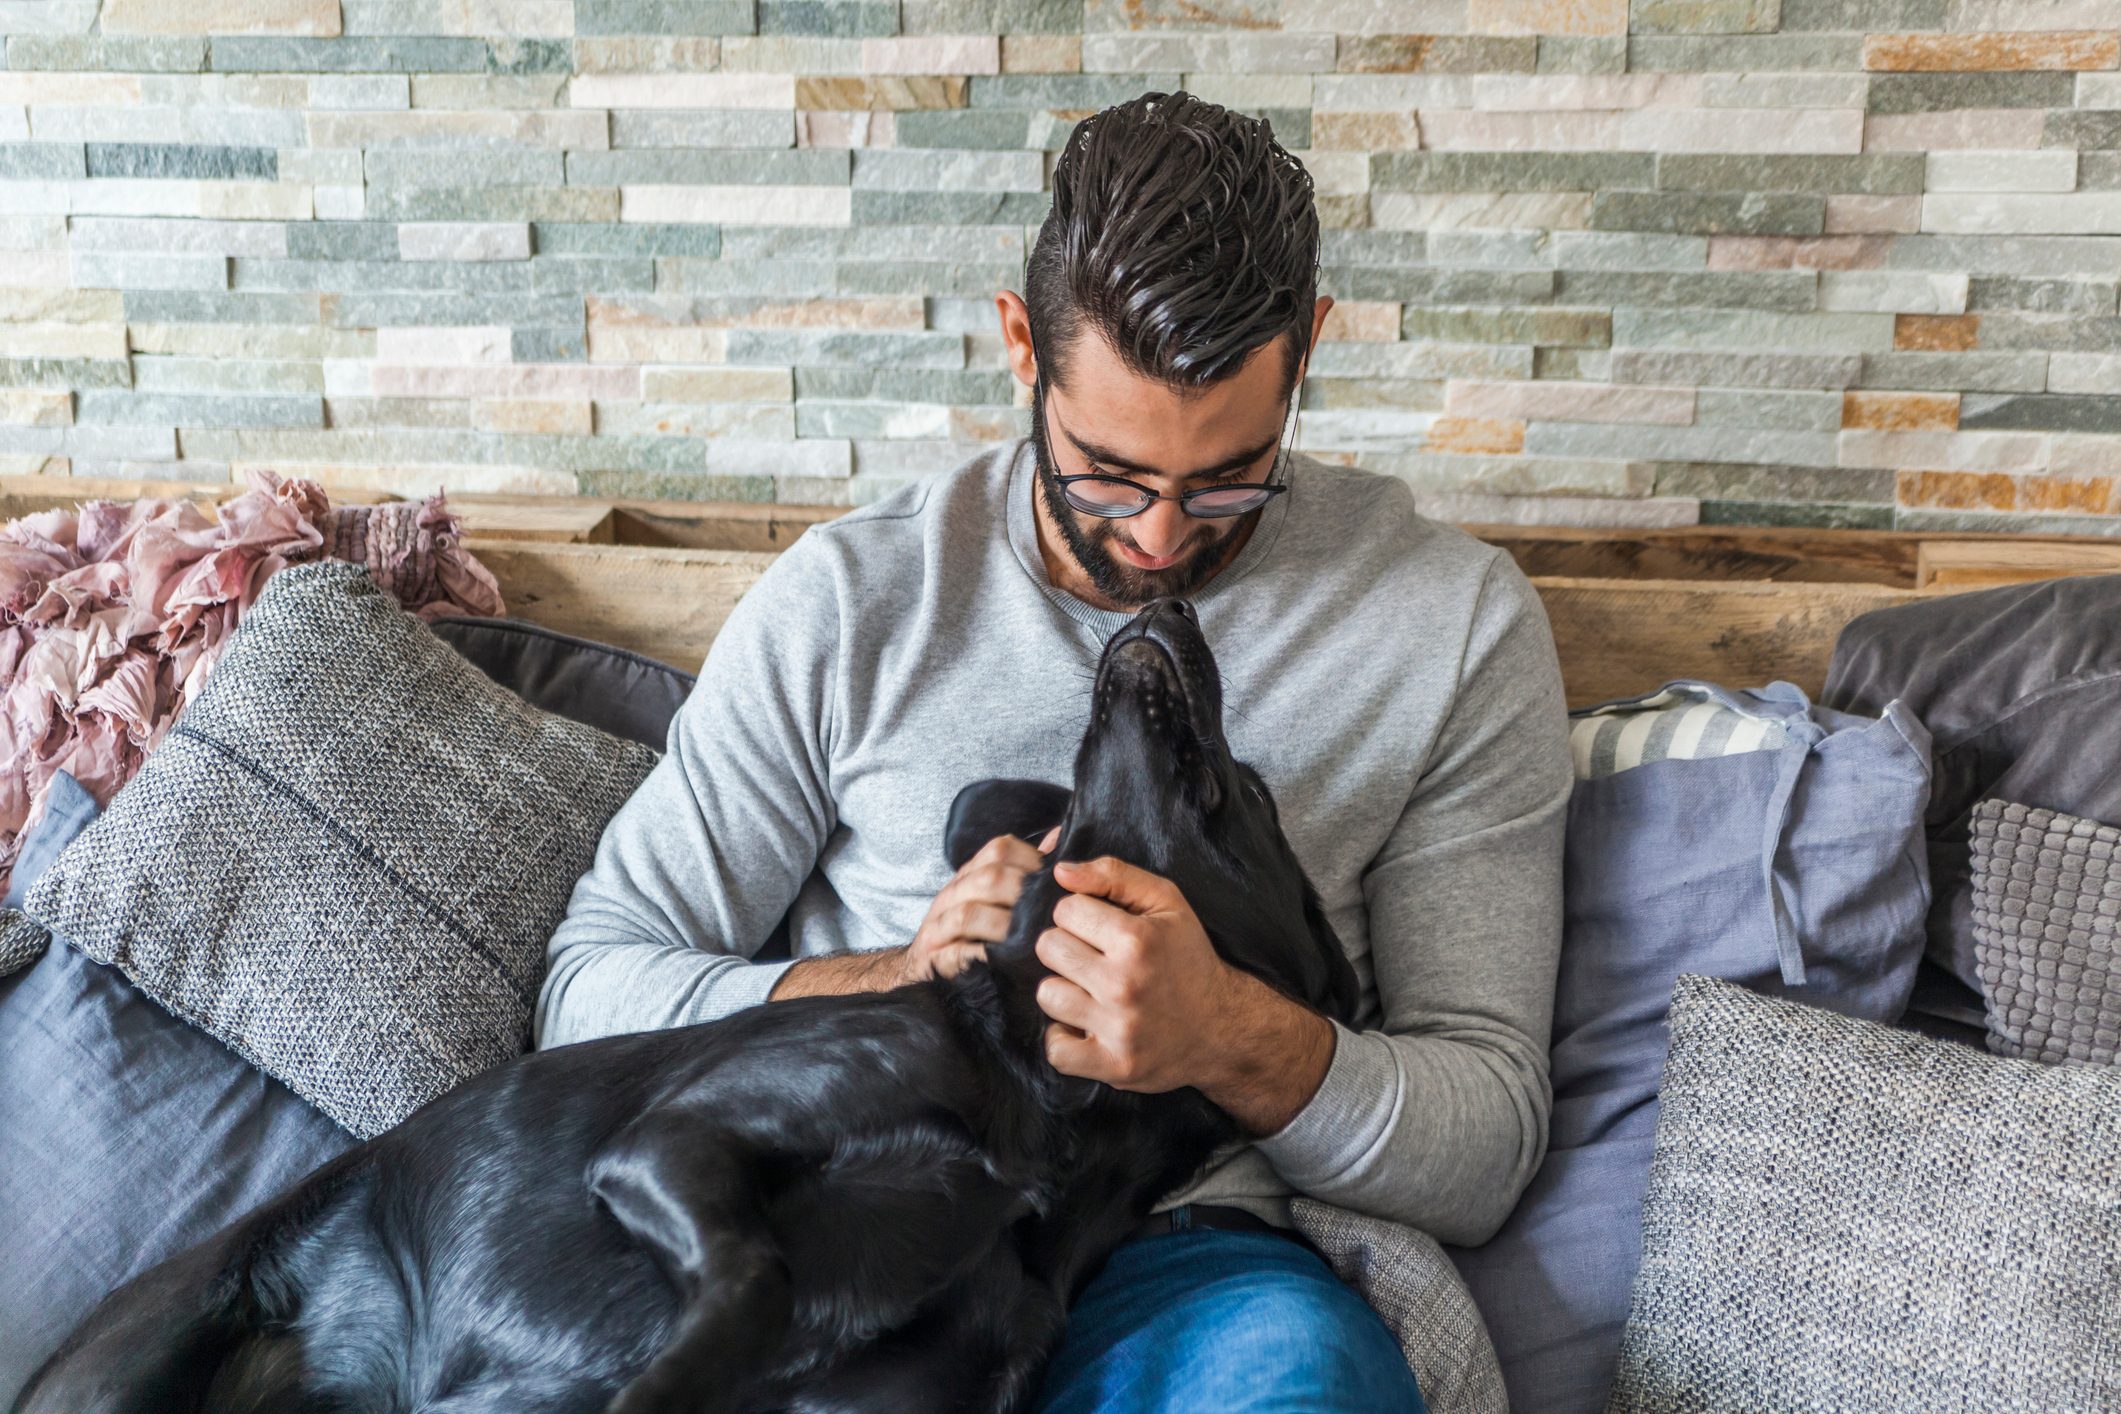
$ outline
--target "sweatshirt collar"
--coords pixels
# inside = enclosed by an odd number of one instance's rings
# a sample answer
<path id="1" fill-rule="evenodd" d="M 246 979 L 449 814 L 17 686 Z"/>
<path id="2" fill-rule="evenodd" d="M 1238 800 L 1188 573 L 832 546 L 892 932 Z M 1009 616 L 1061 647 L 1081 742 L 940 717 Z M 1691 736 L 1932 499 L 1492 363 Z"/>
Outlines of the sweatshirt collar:
<path id="1" fill-rule="evenodd" d="M 1023 568 L 1045 595 L 1070 617 L 1096 631 L 1102 641 L 1134 619 L 1136 611 L 1103 610 L 1050 583 L 1039 544 L 1033 497 L 1036 493 L 1036 459 L 1029 437 L 1019 438 L 1007 462 L 1007 523 L 1009 539 Z M 1213 602 L 1266 558 L 1287 517 L 1289 504 L 1300 492 L 1301 457 L 1292 450 L 1284 461 L 1284 478 L 1291 489 L 1267 502 L 1252 533 L 1233 561 L 1189 597 L 1197 606 Z"/>

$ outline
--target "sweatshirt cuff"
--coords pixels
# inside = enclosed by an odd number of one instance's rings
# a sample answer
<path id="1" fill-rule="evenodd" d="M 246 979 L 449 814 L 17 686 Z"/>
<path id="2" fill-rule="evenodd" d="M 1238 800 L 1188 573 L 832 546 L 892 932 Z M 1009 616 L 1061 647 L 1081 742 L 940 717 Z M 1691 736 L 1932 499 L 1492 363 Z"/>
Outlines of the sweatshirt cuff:
<path id="1" fill-rule="evenodd" d="M 1287 1183 L 1307 1193 L 1329 1186 L 1347 1174 L 1363 1169 L 1391 1130 L 1403 1091 L 1396 1052 L 1381 1033 L 1355 1031 L 1330 1017 L 1337 1039 L 1328 1071 L 1312 1098 L 1280 1131 L 1252 1141 Z"/>
<path id="2" fill-rule="evenodd" d="M 747 963 L 740 967 L 726 968 L 716 978 L 707 998 L 711 1014 L 700 1017 L 701 1021 L 718 1020 L 734 1012 L 766 1001 L 769 993 L 781 977 L 798 960 L 793 958 Z"/>

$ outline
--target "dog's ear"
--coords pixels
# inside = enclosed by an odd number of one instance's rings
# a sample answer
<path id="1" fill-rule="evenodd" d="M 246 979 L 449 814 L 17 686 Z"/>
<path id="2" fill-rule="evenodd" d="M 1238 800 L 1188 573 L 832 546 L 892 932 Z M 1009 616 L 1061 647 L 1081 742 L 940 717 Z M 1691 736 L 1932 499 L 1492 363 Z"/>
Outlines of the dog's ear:
<path id="1" fill-rule="evenodd" d="M 945 829 L 945 854 L 952 870 L 958 869 L 991 839 L 1008 833 L 1022 837 L 1036 845 L 1048 830 L 1062 821 L 1073 793 L 1069 789 L 1051 783 L 1029 779 L 995 778 L 969 783 L 958 792 L 951 807 Z"/>
<path id="2" fill-rule="evenodd" d="M 1334 929 L 1325 916 L 1318 894 L 1307 880 L 1303 890 L 1303 909 L 1305 920 L 1325 967 L 1325 989 L 1319 1003 L 1330 1015 L 1353 1029 L 1361 1001 L 1359 980 Z"/>

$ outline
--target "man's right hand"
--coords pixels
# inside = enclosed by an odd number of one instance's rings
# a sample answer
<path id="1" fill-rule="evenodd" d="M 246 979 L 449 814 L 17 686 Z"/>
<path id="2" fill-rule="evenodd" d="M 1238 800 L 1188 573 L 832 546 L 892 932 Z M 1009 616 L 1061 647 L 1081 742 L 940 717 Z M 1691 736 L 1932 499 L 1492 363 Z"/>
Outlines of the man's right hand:
<path id="1" fill-rule="evenodd" d="M 986 944 L 1006 938 L 1011 914 L 1025 878 L 1043 866 L 1045 854 L 1058 842 L 1059 826 L 1053 827 L 1036 848 L 1015 835 L 997 836 L 970 858 L 937 893 L 911 944 L 875 952 L 802 959 L 785 971 L 769 995 L 769 1000 L 805 995 L 887 990 L 919 981 L 955 977 L 970 962 L 984 958 Z"/>

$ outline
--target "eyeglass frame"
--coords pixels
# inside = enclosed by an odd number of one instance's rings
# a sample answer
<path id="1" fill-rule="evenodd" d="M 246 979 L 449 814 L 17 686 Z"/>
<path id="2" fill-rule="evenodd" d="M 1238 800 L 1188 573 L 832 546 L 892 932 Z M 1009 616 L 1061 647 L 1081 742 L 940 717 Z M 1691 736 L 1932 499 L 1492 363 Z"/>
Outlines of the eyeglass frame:
<path id="1" fill-rule="evenodd" d="M 1194 488 L 1174 494 L 1159 493 L 1130 479 L 1101 471 L 1061 475 L 1055 468 L 1055 480 L 1070 507 L 1101 519 L 1123 519 L 1141 515 L 1160 500 L 1179 500 L 1182 510 L 1193 519 L 1230 519 L 1264 509 L 1278 495 L 1291 489 L 1286 481 L 1273 480 L 1282 470 L 1288 451 L 1289 429 L 1299 411 L 1302 378 L 1292 390 L 1283 417 L 1283 430 L 1277 439 L 1275 460 L 1265 481 L 1228 483 Z M 1147 498 L 1131 510 L 1109 510 L 1085 506 L 1068 491 L 1073 482 L 1093 480 L 1126 485 Z M 1242 510 L 1206 515 L 1193 509 L 1192 498 L 1218 492 L 1238 489 L 1265 490 L 1268 494 L 1258 503 Z M 1030 334 L 1027 317 L 1026 332 L 1032 346 L 1034 365 L 1034 393 L 1040 418 L 1043 423 L 1049 403 L 1044 393 L 1043 363 L 1038 354 L 1035 337 Z"/>

